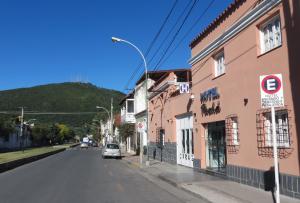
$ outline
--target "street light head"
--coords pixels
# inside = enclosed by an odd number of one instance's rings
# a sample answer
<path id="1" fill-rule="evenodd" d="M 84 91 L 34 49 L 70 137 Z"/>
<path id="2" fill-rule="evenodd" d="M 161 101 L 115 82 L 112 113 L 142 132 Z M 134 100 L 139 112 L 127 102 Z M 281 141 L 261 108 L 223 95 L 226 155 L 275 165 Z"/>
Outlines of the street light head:
<path id="1" fill-rule="evenodd" d="M 120 38 L 112 37 L 111 40 L 112 38 L 112 42 L 120 42 L 122 40 Z"/>

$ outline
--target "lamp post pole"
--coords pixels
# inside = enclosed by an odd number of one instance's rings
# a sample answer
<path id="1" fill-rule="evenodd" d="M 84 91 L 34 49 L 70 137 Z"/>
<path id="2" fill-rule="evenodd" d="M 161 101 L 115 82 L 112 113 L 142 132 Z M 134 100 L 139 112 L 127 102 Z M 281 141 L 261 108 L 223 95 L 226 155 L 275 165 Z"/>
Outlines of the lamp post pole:
<path id="1" fill-rule="evenodd" d="M 123 42 L 128 44 L 137 50 L 142 58 L 144 63 L 145 71 L 145 105 L 146 111 L 145 109 L 146 119 L 146 131 L 145 129 L 147 140 L 147 160 L 146 165 L 149 165 L 149 134 L 148 109 L 148 73 L 146 60 L 143 54 L 137 46 L 136 46 L 132 43 L 126 40 L 114 37 L 111 38 L 113 42 Z M 142 139 L 143 141 L 141 134 L 140 136 L 140 164 L 142 167 L 143 160 L 142 162 L 143 156 L 143 152 Z"/>
<path id="2" fill-rule="evenodd" d="M 110 122 L 110 126 L 111 136 L 112 134 L 112 117 L 111 117 L 109 112 L 106 108 L 98 106 L 96 106 L 97 109 L 101 109 L 105 110 L 108 116 L 108 118 Z"/>

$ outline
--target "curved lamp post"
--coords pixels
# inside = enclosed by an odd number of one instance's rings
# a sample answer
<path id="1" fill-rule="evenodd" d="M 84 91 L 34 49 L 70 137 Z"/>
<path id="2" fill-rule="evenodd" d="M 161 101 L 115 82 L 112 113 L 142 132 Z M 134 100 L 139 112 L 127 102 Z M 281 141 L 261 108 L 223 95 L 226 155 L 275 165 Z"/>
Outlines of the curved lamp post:
<path id="1" fill-rule="evenodd" d="M 146 165 L 149 165 L 149 148 L 148 141 L 149 143 L 148 136 L 148 125 L 149 127 L 148 118 L 148 82 L 148 75 L 147 64 L 145 58 L 143 54 L 137 46 L 136 46 L 132 43 L 126 40 L 115 37 L 113 37 L 111 38 L 113 42 L 123 42 L 130 45 L 131 46 L 137 50 L 142 58 L 144 63 L 145 71 L 145 93 L 146 111 L 146 122 L 147 130 L 146 128 L 147 146 L 147 160 Z M 140 165 L 142 165 L 142 158 L 143 154 L 142 147 L 142 136 L 140 136 Z"/>
<path id="2" fill-rule="evenodd" d="M 113 128 L 112 119 L 109 112 L 106 108 L 98 106 L 96 106 L 97 109 L 101 109 L 105 111 L 106 111 L 106 112 L 108 116 L 108 118 L 110 122 L 110 132 L 112 137 L 113 135 Z"/>

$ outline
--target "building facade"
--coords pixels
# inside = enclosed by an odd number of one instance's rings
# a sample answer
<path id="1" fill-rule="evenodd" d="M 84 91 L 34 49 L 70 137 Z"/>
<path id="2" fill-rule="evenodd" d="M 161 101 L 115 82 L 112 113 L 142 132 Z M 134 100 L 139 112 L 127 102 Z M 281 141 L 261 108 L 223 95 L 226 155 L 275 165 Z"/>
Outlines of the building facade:
<path id="1" fill-rule="evenodd" d="M 160 75 L 160 77 L 149 90 L 149 126 L 150 130 L 149 135 L 149 155 L 153 158 L 161 161 L 165 161 L 176 165 L 176 163 L 188 166 L 192 166 L 193 154 L 193 136 L 191 132 L 192 126 L 192 118 L 190 98 L 190 94 L 180 94 L 179 87 L 179 83 L 182 82 L 189 83 L 191 78 L 190 71 L 189 69 L 179 69 L 173 70 L 157 71 L 156 75 Z M 186 135 L 184 136 L 179 135 L 182 131 Z"/>
<path id="2" fill-rule="evenodd" d="M 295 0 L 236 0 L 213 22 L 190 43 L 192 55 L 190 62 L 192 69 L 192 93 L 196 96 L 192 105 L 193 117 L 194 149 L 194 167 L 205 170 L 223 174 L 232 180 L 260 188 L 264 188 L 268 184 L 265 178 L 266 173 L 273 170 L 273 156 L 270 109 L 262 108 L 260 94 L 260 76 L 278 74 L 282 74 L 282 86 L 284 94 L 284 107 L 276 108 L 276 128 L 278 148 L 281 193 L 300 198 L 299 147 L 299 97 L 297 92 L 299 85 L 294 74 L 299 74 L 299 59 L 295 58 L 299 46 L 292 44 L 297 41 L 296 33 L 300 34 L 299 29 L 300 2 Z"/>
<path id="3" fill-rule="evenodd" d="M 134 92 L 130 92 L 120 103 L 121 109 L 121 124 L 129 123 L 130 124 L 135 125 L 136 121 L 135 117 L 134 104 Z M 126 143 L 126 151 L 129 152 L 135 152 L 137 147 L 136 144 L 137 142 L 136 133 L 133 133 L 133 134 L 127 137 L 125 141 L 121 140 L 122 143 Z"/>

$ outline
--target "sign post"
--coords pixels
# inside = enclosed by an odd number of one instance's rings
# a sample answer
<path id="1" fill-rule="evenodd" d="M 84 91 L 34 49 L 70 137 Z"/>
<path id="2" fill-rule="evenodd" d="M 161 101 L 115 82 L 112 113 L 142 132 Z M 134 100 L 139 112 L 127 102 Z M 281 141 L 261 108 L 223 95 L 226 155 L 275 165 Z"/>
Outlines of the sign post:
<path id="1" fill-rule="evenodd" d="M 280 74 L 275 74 L 273 75 L 268 75 L 260 76 L 261 101 L 261 104 L 262 108 L 271 108 L 272 130 L 273 144 L 274 166 L 275 179 L 276 189 L 276 203 L 280 203 L 280 197 L 279 176 L 278 164 L 277 145 L 276 126 L 275 111 L 275 107 L 280 107 L 284 106 L 284 101 L 282 83 L 282 75 Z"/>
<path id="2" fill-rule="evenodd" d="M 139 122 L 138 125 L 138 130 L 139 134 L 140 138 L 139 136 L 140 144 L 140 149 L 139 154 L 140 152 L 139 156 L 140 154 L 140 167 L 142 167 L 143 161 L 143 129 L 144 127 L 142 122 Z"/>

